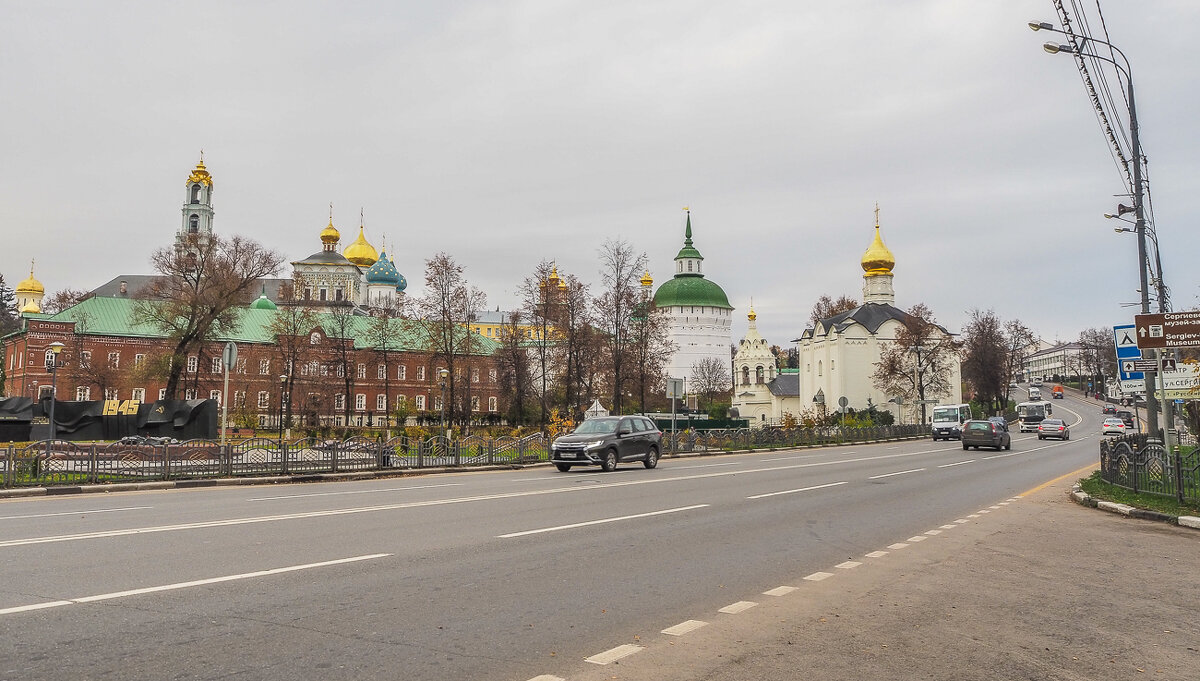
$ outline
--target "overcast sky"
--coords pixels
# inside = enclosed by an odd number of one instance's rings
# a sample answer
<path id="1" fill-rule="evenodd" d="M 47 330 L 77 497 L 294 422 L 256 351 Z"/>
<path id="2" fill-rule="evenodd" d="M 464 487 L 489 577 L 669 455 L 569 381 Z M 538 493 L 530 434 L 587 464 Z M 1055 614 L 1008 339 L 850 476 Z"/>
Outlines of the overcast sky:
<path id="1" fill-rule="evenodd" d="M 332 3 L 288 2 L 6 2 L 0 5 L 0 270 L 11 287 L 27 276 L 30 258 L 48 291 L 93 288 L 121 273 L 149 273 L 148 255 L 171 241 L 180 224 L 186 179 L 201 151 L 214 180 L 215 229 L 254 238 L 295 261 L 318 250 L 331 201 L 344 246 L 356 237 L 360 208 L 376 248 L 384 235 L 412 295 L 421 293 L 425 260 L 441 250 L 452 254 L 494 308 L 516 306 L 518 284 L 543 258 L 556 260 L 561 271 L 598 283 L 598 250 L 606 239 L 623 239 L 647 254 L 657 286 L 671 276 L 688 206 L 707 275 L 723 287 L 734 307 L 734 340 L 743 334 L 752 297 L 762 335 L 783 346 L 801 333 L 820 294 L 861 296 L 860 258 L 871 240 L 878 201 L 883 238 L 896 257 L 895 286 L 899 308 L 923 301 L 950 330 L 959 331 L 972 307 L 1023 321 L 1046 339 L 1074 340 L 1081 329 L 1131 321 L 1137 294 L 1136 242 L 1107 219 L 1125 190 L 1071 58 L 1040 49 L 1054 35 L 1027 29 L 1030 19 L 1058 22 L 1050 0 L 668 2 L 604 0 Z M 1200 199 L 1200 43 L 1200 4 L 1189 0 L 1102 0 L 1109 36 L 1133 62 L 1139 116 L 1167 282 L 1177 309 L 1197 306 Z"/>

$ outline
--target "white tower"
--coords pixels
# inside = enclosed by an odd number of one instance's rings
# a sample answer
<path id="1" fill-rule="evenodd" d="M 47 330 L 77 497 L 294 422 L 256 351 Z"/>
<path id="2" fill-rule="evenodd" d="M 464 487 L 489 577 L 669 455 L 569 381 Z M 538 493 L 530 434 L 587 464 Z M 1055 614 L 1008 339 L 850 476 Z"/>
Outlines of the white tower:
<path id="1" fill-rule="evenodd" d="M 176 236 L 176 252 L 180 253 L 187 249 L 190 243 L 205 244 L 212 236 L 213 211 L 212 202 L 213 180 L 206 168 L 202 157 L 187 179 L 185 201 L 182 208 L 182 221 Z"/>
<path id="2" fill-rule="evenodd" d="M 774 419 L 774 404 L 769 385 L 776 376 L 776 360 L 766 341 L 759 333 L 756 326 L 756 314 L 752 306 L 747 316 L 749 325 L 746 335 L 741 341 L 733 361 L 734 373 L 732 407 L 736 408 L 741 418 L 749 419 L 751 427 L 759 427 Z"/>

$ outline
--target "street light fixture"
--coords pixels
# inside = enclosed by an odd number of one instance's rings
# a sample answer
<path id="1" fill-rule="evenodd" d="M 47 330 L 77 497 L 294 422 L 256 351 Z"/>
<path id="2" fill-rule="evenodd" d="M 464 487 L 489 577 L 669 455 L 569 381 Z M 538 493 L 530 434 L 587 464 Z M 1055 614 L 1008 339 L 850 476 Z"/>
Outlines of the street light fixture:
<path id="1" fill-rule="evenodd" d="M 289 375 L 280 375 L 280 394 L 279 403 L 280 407 L 279 412 L 279 439 L 282 444 L 284 431 L 284 398 L 286 386 L 289 379 Z"/>
<path id="2" fill-rule="evenodd" d="M 49 344 L 48 348 L 50 351 L 46 358 L 46 368 L 50 372 L 52 381 L 50 396 L 49 427 L 49 436 L 46 449 L 48 457 L 50 450 L 50 443 L 56 439 L 55 408 L 55 404 L 57 400 L 56 393 L 56 383 L 57 371 L 63 364 L 59 362 L 59 358 L 61 351 L 65 348 L 65 344 L 56 341 Z"/>
<path id="3" fill-rule="evenodd" d="M 438 371 L 439 383 L 441 394 L 440 404 L 441 406 L 441 414 L 440 418 L 442 430 L 446 430 L 446 401 L 445 397 L 447 381 L 450 372 L 445 368 L 440 368 Z"/>

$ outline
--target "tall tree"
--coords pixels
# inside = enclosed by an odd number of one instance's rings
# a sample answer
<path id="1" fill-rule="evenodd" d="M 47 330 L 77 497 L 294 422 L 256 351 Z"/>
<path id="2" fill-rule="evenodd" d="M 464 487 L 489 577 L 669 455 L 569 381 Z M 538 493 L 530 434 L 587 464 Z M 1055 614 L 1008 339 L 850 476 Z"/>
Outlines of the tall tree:
<path id="1" fill-rule="evenodd" d="M 588 286 L 573 275 L 568 275 L 565 281 L 567 286 L 560 310 L 560 322 L 559 331 L 561 335 L 562 351 L 559 357 L 562 366 L 558 373 L 563 379 L 563 409 L 574 418 L 581 417 L 596 396 L 595 379 L 599 364 L 599 336 L 593 322 L 590 292 Z"/>
<path id="2" fill-rule="evenodd" d="M 468 326 L 474 312 L 486 305 L 486 298 L 482 292 L 469 286 L 462 267 L 449 254 L 441 252 L 426 261 L 424 293 L 415 303 L 425 344 L 434 360 L 442 363 L 442 367 L 432 367 L 434 371 L 444 367 L 449 373 L 447 382 L 448 396 L 447 406 L 454 406 L 462 390 L 460 385 L 462 365 L 469 363 L 464 358 L 463 351 L 470 351 L 475 342 Z"/>
<path id="3" fill-rule="evenodd" d="M 731 370 L 729 365 L 714 357 L 706 357 L 692 364 L 692 384 L 688 389 L 705 398 L 706 410 L 711 409 L 715 397 L 719 394 L 728 394 L 732 388 L 731 381 Z"/>
<path id="4" fill-rule="evenodd" d="M 631 342 L 633 354 L 633 382 L 634 394 L 638 397 L 637 410 L 644 413 L 649 410 L 647 405 L 651 398 L 665 394 L 665 367 L 676 347 L 669 337 L 668 319 L 665 315 L 656 313 L 652 296 L 644 289 L 639 295 L 637 308 L 632 318 L 631 333 Z"/>
<path id="5" fill-rule="evenodd" d="M 813 306 L 810 316 L 810 324 L 814 327 L 821 321 L 841 313 L 852 310 L 858 306 L 857 300 L 852 297 L 845 295 L 841 295 L 835 300 L 828 295 L 821 295 Z"/>
<path id="6" fill-rule="evenodd" d="M 55 314 L 72 307 L 92 297 L 92 292 L 67 288 L 55 292 L 46 298 L 41 306 L 43 313 L 51 314 Z"/>
<path id="7" fill-rule="evenodd" d="M 908 310 L 894 339 L 883 348 L 871 378 L 875 387 L 886 394 L 903 397 L 911 402 L 920 402 L 921 422 L 926 423 L 927 404 L 923 402 L 931 396 L 940 397 L 950 393 L 953 362 L 958 360 L 958 347 L 954 339 L 937 324 L 931 310 L 920 302 Z"/>
<path id="8" fill-rule="evenodd" d="M 283 392 L 283 427 L 291 427 L 294 410 L 294 391 L 303 376 L 313 372 L 308 368 L 313 346 L 310 335 L 318 326 L 318 317 L 311 307 L 301 304 L 287 304 L 279 307 L 269 326 L 269 330 L 274 338 L 277 363 L 272 372 L 270 364 L 250 369 L 261 373 L 265 367 L 273 385 L 277 377 L 283 377 L 279 387 Z"/>
<path id="9" fill-rule="evenodd" d="M 329 366 L 341 381 L 344 392 L 343 407 L 344 425 L 352 426 L 353 409 L 356 409 L 354 389 L 358 377 L 356 368 L 352 362 L 354 345 L 356 340 L 354 334 L 355 329 L 354 308 L 353 304 L 348 302 L 340 304 L 334 304 L 324 319 L 324 327 L 331 342 L 331 353 L 329 357 Z"/>
<path id="10" fill-rule="evenodd" d="M 1117 376 L 1117 362 L 1111 329 L 1094 327 L 1083 330 L 1080 334 L 1078 341 L 1081 347 L 1080 357 L 1082 362 L 1082 371 L 1095 377 L 1096 381 L 1094 385 L 1096 391 L 1106 394 L 1105 376 Z M 1080 389 L 1087 389 L 1083 385 Z"/>
<path id="11" fill-rule="evenodd" d="M 499 385 L 502 391 L 508 395 L 508 402 L 506 408 L 508 423 L 520 426 L 526 422 L 531 392 L 530 358 L 526 346 L 527 341 L 522 328 L 523 318 L 520 311 L 514 311 L 502 324 L 500 330 L 500 347 L 495 356 L 499 377 Z"/>
<path id="12" fill-rule="evenodd" d="M 205 342 L 234 331 L 240 320 L 239 311 L 252 299 L 258 279 L 277 273 L 284 257 L 252 240 L 238 236 L 226 237 L 211 235 L 204 238 L 193 238 L 184 249 L 163 248 L 152 253 L 151 262 L 158 275 L 144 290 L 133 313 L 135 323 L 145 323 L 165 334 L 171 346 L 171 359 L 166 385 L 166 397 L 172 400 L 176 397 L 188 355 L 199 352 Z"/>
<path id="13" fill-rule="evenodd" d="M 15 291 L 6 284 L 2 274 L 0 274 L 0 336 L 7 334 L 20 328 L 20 323 L 19 312 L 16 307 Z"/>
<path id="14" fill-rule="evenodd" d="M 539 426 L 544 429 L 548 421 L 549 412 L 552 353 L 557 347 L 556 339 L 551 337 L 559 321 L 561 304 L 564 295 L 565 281 L 561 290 L 558 285 L 561 280 L 553 263 L 543 259 L 535 268 L 534 273 L 523 281 L 520 288 L 522 300 L 522 313 L 527 325 L 533 331 L 529 344 L 534 352 L 539 371 Z"/>
<path id="15" fill-rule="evenodd" d="M 1010 320 L 1004 324 L 1004 332 L 1006 351 L 1006 380 L 1011 381 L 1022 367 L 1036 340 L 1032 331 L 1018 320 Z"/>
<path id="16" fill-rule="evenodd" d="M 1000 413 L 1007 406 L 1009 378 L 1008 365 L 1008 349 L 1002 323 L 992 310 L 984 311 L 972 309 L 963 332 L 961 376 L 973 389 L 979 402 L 988 404 L 990 413 Z"/>
<path id="17" fill-rule="evenodd" d="M 623 413 L 625 388 L 631 377 L 632 322 L 638 306 L 637 290 L 641 273 L 646 267 L 647 258 L 645 254 L 636 255 L 629 242 L 609 239 L 600 248 L 601 277 L 603 288 L 595 303 L 597 322 L 604 332 L 606 370 L 608 386 L 612 401 L 611 412 L 617 414 Z"/>

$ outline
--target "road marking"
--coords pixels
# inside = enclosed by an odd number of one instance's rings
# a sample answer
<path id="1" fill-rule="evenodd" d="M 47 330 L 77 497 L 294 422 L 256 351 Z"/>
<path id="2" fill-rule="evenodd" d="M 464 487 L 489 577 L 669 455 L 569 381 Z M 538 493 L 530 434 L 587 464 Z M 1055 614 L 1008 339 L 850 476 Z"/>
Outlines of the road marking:
<path id="1" fill-rule="evenodd" d="M 877 550 L 869 553 L 865 554 L 865 557 L 874 558 L 879 558 L 888 555 L 888 551 Z"/>
<path id="2" fill-rule="evenodd" d="M 847 481 L 843 481 L 832 483 L 796 489 L 774 492 L 745 497 L 748 499 L 758 499 L 775 496 L 815 490 L 847 484 Z"/>
<path id="3" fill-rule="evenodd" d="M 939 464 L 938 468 L 945 468 L 962 465 L 968 464 L 973 462 L 976 460 L 968 460 L 964 461 L 940 465 Z"/>
<path id="4" fill-rule="evenodd" d="M 606 665 L 641 651 L 644 647 L 632 644 L 625 644 L 584 659 L 587 662 L 599 665 Z"/>
<path id="5" fill-rule="evenodd" d="M 759 605 L 755 602 L 745 601 L 740 601 L 719 609 L 719 612 L 727 614 L 738 614 Z"/>
<path id="6" fill-rule="evenodd" d="M 707 622 L 694 620 L 688 620 L 681 623 L 665 629 L 661 630 L 661 633 L 674 636 L 680 636 L 684 634 L 689 633 L 707 625 Z"/>
<path id="7" fill-rule="evenodd" d="M 1089 473 L 1096 470 L 1096 464 L 1089 464 L 1089 465 L 1048 481 L 1023 493 L 1016 498 L 1021 498 L 1039 491 L 1053 484 L 1070 477 L 1078 477 L 1084 473 Z"/>
<path id="8" fill-rule="evenodd" d="M 0 520 L 34 519 L 39 518 L 55 517 L 118 512 L 141 510 L 145 510 L 153 508 L 149 506 L 143 506 L 141 507 L 127 507 L 107 509 L 93 509 L 68 512 L 62 512 L 9 516 L 0 516 Z"/>
<path id="9" fill-rule="evenodd" d="M 190 581 L 103 594 L 4 609 L 0 609 L 0 615 L 9 614 L 65 605 L 89 603 L 151 593 L 181 589 L 212 584 L 280 574 L 302 570 L 350 563 L 386 557 L 393 555 L 389 553 L 380 553 L 292 566 Z"/>
<path id="10" fill-rule="evenodd" d="M 910 545 L 906 543 L 894 543 L 886 548 L 893 550 L 898 550 L 906 547 Z"/>
<path id="11" fill-rule="evenodd" d="M 868 479 L 877 479 L 900 475 L 911 473 L 920 472 L 926 470 L 924 467 L 919 469 L 914 469 L 884 474 L 869 477 Z"/>
<path id="12" fill-rule="evenodd" d="M 823 572 L 815 572 L 803 578 L 804 580 L 813 581 L 821 581 L 830 577 L 835 576 L 831 573 Z"/>
<path id="13" fill-rule="evenodd" d="M 463 483 L 448 483 L 446 484 L 423 485 L 407 487 L 343 491 L 331 492 L 301 494 L 251 498 L 247 499 L 248 502 L 290 499 L 364 494 L 412 490 L 458 486 L 462 486 Z"/>
<path id="14" fill-rule="evenodd" d="M 516 532 L 497 536 L 497 538 L 512 538 L 524 536 L 602 524 L 661 515 L 709 507 L 708 503 L 649 512 L 582 522 L 559 526 Z"/>
<path id="15" fill-rule="evenodd" d="M 969 519 L 976 519 L 980 517 L 979 514 L 977 514 L 973 513 L 966 516 Z"/>
<path id="16" fill-rule="evenodd" d="M 566 681 L 561 677 L 550 675 L 540 675 L 527 680 L 530 681 Z"/>
<path id="17" fill-rule="evenodd" d="M 960 519 L 956 519 L 953 523 L 960 524 L 964 524 L 970 522 L 968 519 L 962 518 Z"/>
<path id="18" fill-rule="evenodd" d="M 915 543 L 923 541 L 929 537 L 921 536 L 914 536 L 907 539 L 906 541 L 910 543 Z"/>
<path id="19" fill-rule="evenodd" d="M 819 454 L 809 454 L 807 455 L 801 455 L 785 457 L 765 459 L 762 459 L 761 462 L 770 462 L 783 461 L 807 459 L 823 456 Z M 852 451 L 847 453 L 853 453 Z"/>
<path id="20" fill-rule="evenodd" d="M 994 505 L 987 507 L 992 510 L 999 510 L 1001 507 L 998 505 Z"/>
<path id="21" fill-rule="evenodd" d="M 990 513 L 990 511 L 985 509 L 980 509 L 980 510 L 976 512 L 979 514 L 986 514 Z"/>
<path id="22" fill-rule="evenodd" d="M 784 596 L 798 589 L 796 587 L 788 586 L 782 586 L 763 592 L 764 595 L 777 596 Z"/>
<path id="23" fill-rule="evenodd" d="M 1001 506 L 1005 506 L 1010 504 L 1012 502 L 1006 501 L 998 503 Z"/>
<path id="24" fill-rule="evenodd" d="M 860 562 L 854 561 L 846 561 L 835 565 L 835 568 L 840 569 L 844 569 L 846 570 L 855 568 L 863 564 Z"/>
<path id="25" fill-rule="evenodd" d="M 958 526 L 954 524 L 949 524 L 941 526 L 940 527 L 941 529 L 946 530 L 950 529 L 954 529 Z"/>
<path id="26" fill-rule="evenodd" d="M 713 463 L 687 466 L 681 466 L 673 467 L 672 470 L 686 470 L 704 468 L 729 466 L 743 464 L 748 462 L 742 461 L 733 462 Z"/>
<path id="27" fill-rule="evenodd" d="M 942 530 L 938 529 L 932 529 L 923 533 L 926 535 L 934 536 L 938 535 L 942 533 Z"/>

